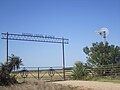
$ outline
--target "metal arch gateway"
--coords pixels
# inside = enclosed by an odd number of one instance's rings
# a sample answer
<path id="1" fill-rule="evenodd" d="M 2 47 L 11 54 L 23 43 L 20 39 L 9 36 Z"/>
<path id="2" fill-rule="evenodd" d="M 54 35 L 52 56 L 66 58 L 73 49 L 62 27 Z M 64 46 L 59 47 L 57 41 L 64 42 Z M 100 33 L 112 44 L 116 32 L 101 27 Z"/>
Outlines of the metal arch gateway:
<path id="1" fill-rule="evenodd" d="M 13 40 L 26 41 L 41 42 L 54 43 L 58 43 L 62 44 L 62 55 L 63 69 L 63 77 L 65 81 L 65 61 L 64 48 L 64 44 L 69 44 L 69 39 L 66 39 L 62 37 L 63 38 L 57 38 L 53 36 L 48 35 L 34 34 L 27 33 L 17 34 L 11 34 L 7 32 L 5 33 L 1 33 L 1 39 L 6 39 L 6 61 L 8 64 L 8 40 Z"/>

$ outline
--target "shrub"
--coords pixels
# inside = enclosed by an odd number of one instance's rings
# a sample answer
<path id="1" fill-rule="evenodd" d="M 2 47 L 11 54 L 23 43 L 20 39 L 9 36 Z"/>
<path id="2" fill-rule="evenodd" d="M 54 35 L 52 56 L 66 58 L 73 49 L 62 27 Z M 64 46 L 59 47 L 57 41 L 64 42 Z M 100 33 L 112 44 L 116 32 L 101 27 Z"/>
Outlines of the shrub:
<path id="1" fill-rule="evenodd" d="M 73 79 L 77 80 L 84 79 L 85 79 L 88 74 L 87 70 L 86 72 L 86 67 L 84 66 L 82 62 L 79 61 L 75 62 L 75 63 L 72 70 L 72 75 Z"/>
<path id="2" fill-rule="evenodd" d="M 9 62 L 5 63 L 6 64 L 1 63 L 0 70 L 0 85 L 8 85 L 12 84 L 17 83 L 17 79 L 16 81 L 15 76 L 12 76 L 10 75 L 13 69 L 14 69 L 14 70 L 19 68 L 20 66 L 22 61 L 21 60 L 19 57 L 13 55 L 12 54 L 10 58 L 9 56 Z"/>

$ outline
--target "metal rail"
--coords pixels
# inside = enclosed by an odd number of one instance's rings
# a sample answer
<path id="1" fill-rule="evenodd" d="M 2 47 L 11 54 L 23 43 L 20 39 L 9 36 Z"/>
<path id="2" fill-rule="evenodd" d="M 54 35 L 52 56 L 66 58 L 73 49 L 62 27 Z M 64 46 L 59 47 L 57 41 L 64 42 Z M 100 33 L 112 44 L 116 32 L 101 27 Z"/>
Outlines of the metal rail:
<path id="1" fill-rule="evenodd" d="M 53 36 L 45 35 L 39 35 L 33 34 L 35 35 L 31 34 L 11 34 L 7 32 L 8 33 L 1 33 L 1 39 L 15 40 L 26 41 L 30 41 L 39 42 L 43 42 L 56 43 L 61 43 L 68 44 L 69 43 L 69 39 L 61 38 L 57 38 Z"/>

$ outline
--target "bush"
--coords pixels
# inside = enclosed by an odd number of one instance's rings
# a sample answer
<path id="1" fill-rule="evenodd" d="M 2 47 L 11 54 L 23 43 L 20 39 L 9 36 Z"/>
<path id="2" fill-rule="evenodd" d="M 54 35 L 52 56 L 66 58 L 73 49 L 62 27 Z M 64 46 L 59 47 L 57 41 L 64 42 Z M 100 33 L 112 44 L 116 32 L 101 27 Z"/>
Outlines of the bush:
<path id="1" fill-rule="evenodd" d="M 19 57 L 13 55 L 12 54 L 10 58 L 9 56 L 9 62 L 5 63 L 6 64 L 1 63 L 0 70 L 0 85 L 8 85 L 12 84 L 17 83 L 17 79 L 16 81 L 15 76 L 11 76 L 10 73 L 11 75 L 12 70 L 18 69 L 21 64 L 22 61 L 21 60 Z"/>
<path id="2" fill-rule="evenodd" d="M 84 66 L 82 62 L 78 61 L 76 62 L 75 63 L 72 70 L 72 75 L 73 79 L 77 80 L 81 80 L 82 78 L 82 80 L 86 78 L 88 74 L 88 73 L 85 66 Z"/>

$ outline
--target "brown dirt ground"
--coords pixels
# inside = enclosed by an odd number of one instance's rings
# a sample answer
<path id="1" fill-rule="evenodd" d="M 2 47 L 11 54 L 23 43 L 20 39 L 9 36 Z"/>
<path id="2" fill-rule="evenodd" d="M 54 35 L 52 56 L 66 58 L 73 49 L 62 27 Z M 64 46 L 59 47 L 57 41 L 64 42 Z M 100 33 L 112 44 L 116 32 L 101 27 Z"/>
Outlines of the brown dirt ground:
<path id="1" fill-rule="evenodd" d="M 62 81 L 54 82 L 52 83 L 60 84 L 66 86 L 77 87 L 78 89 L 76 90 L 120 90 L 120 84 L 116 83 L 107 82 L 103 82 L 91 81 L 80 81 L 74 80 L 76 81 Z"/>

